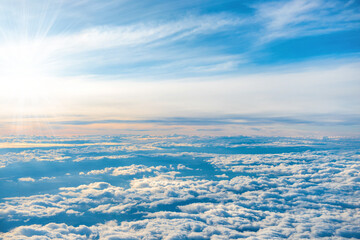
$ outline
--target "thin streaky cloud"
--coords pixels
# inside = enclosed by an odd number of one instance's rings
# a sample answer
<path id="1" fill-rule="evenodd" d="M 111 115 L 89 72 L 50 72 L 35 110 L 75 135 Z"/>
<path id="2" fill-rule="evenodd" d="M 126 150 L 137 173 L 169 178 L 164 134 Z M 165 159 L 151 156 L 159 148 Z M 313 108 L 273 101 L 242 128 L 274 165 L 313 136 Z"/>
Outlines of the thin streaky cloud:
<path id="1" fill-rule="evenodd" d="M 193 35 L 204 34 L 209 34 L 214 32 L 223 31 L 225 27 L 238 26 L 241 22 L 238 18 L 224 15 L 208 15 L 204 16 L 189 16 L 182 19 L 170 22 L 156 23 L 144 23 L 125 26 L 102 26 L 83 30 L 79 33 L 67 34 L 53 37 L 49 39 L 49 43 L 55 47 L 62 48 L 62 51 L 73 53 L 85 51 L 92 51 L 123 46 L 135 46 L 148 44 L 163 40 L 168 44 L 171 42 Z"/>
<path id="2" fill-rule="evenodd" d="M 303 114 L 310 117 L 308 125 L 314 121 L 313 114 L 353 114 L 357 109 L 359 83 L 358 79 L 359 47 L 359 33 L 357 27 L 360 21 L 359 1 L 309 1 L 305 0 L 240 2 L 232 1 L 207 3 L 203 0 L 175 2 L 152 2 L 114 1 L 104 2 L 92 0 L 76 2 L 39 0 L 31 4 L 22 0 L 1 1 L 0 78 L 2 85 L 0 98 L 1 114 L 6 121 L 13 116 L 20 129 L 29 117 L 44 116 L 59 116 L 60 120 L 78 121 L 77 117 L 69 120 L 62 116 L 82 115 L 89 119 L 148 119 L 195 118 L 231 115 L 250 115 L 255 114 L 272 117 L 287 116 L 295 119 Z"/>
<path id="3" fill-rule="evenodd" d="M 51 124 L 58 125 L 90 125 L 94 124 L 133 123 L 141 124 L 148 123 L 154 123 L 162 125 L 245 125 L 268 124 L 300 124 L 323 125 L 330 126 L 351 125 L 355 126 L 360 125 L 360 115 L 342 115 L 322 114 L 317 115 L 311 115 L 299 117 L 275 116 L 243 115 L 236 116 L 231 116 L 203 117 L 192 118 L 190 117 L 178 117 L 157 119 L 135 120 L 116 119 L 98 120 L 55 121 L 51 122 Z"/>
<path id="4" fill-rule="evenodd" d="M 293 0 L 291 1 L 281 1 L 261 3 L 255 7 L 257 10 L 257 18 L 264 26 L 265 35 L 260 39 L 264 42 L 275 41 L 273 40 L 284 38 L 293 38 L 312 35 L 317 35 L 340 31 L 344 31 L 358 28 L 360 25 L 360 11 L 356 9 L 354 1 L 330 1 L 316 0 L 312 1 L 308 0 Z"/>

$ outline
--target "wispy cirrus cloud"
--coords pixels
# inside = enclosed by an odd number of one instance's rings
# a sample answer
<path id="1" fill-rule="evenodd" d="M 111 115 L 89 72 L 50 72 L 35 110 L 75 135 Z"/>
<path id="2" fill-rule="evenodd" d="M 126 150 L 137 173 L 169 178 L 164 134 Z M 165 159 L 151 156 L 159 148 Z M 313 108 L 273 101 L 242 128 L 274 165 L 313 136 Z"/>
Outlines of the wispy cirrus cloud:
<path id="1" fill-rule="evenodd" d="M 255 6 L 257 13 L 257 17 L 260 23 L 264 26 L 265 36 L 259 38 L 264 42 L 273 41 L 277 39 L 292 38 L 313 35 L 325 34 L 331 32 L 349 30 L 358 28 L 360 25 L 360 11 L 356 8 L 357 2 L 355 1 L 329 1 L 317 0 L 313 1 L 309 0 L 294 0 L 290 1 L 274 1 L 262 3 Z"/>
<path id="2" fill-rule="evenodd" d="M 1 27 L 0 42 L 0 81 L 6 83 L 0 90 L 1 116 L 16 116 L 19 120 L 39 116 L 73 116 L 77 114 L 88 117 L 88 121 L 110 119 L 180 119 L 201 118 L 210 119 L 214 116 L 259 114 L 273 119 L 283 116 L 295 119 L 300 115 L 328 114 L 353 115 L 357 103 L 359 48 L 357 43 L 360 15 L 356 1 L 272 1 L 245 2 L 207 3 L 203 1 L 162 2 L 158 1 L 152 2 L 111 1 L 104 3 L 96 0 L 56 3 L 40 0 L 33 4 L 27 4 L 16 0 L 10 3 L 2 0 L 0 22 Z M 336 31 L 337 36 L 329 35 L 329 42 L 323 44 L 324 38 L 318 37 Z M 292 40 L 308 36 L 307 43 Z M 65 119 L 64 121 L 75 122 L 83 119 Z M 311 119 L 304 124 L 315 122 Z M 296 62 L 289 65 L 288 60 Z M 295 73 L 287 75 L 282 72 Z"/>
<path id="3" fill-rule="evenodd" d="M 208 47 L 191 50 L 179 43 L 191 41 L 202 36 L 214 35 L 234 29 L 243 24 L 243 20 L 236 15 L 224 13 L 216 14 L 188 14 L 169 21 L 163 20 L 150 20 L 146 22 L 139 22 L 123 25 L 107 25 L 93 26 L 75 31 L 63 31 L 47 35 L 47 31 L 43 34 L 29 34 L 24 41 L 17 42 L 18 30 L 7 30 L 5 38 L 0 41 L 0 52 L 4 53 L 0 59 L 0 64 L 9 65 L 8 60 L 21 58 L 25 59 L 33 58 L 48 70 L 52 70 L 52 75 L 87 75 L 96 69 L 95 74 L 104 75 L 123 73 L 124 74 L 135 73 L 141 69 L 151 72 L 163 72 L 169 69 L 179 69 L 187 68 L 187 71 L 198 72 L 216 72 L 227 71 L 236 67 L 237 62 L 243 62 L 243 56 L 228 54 L 220 54 Z M 206 57 L 203 55 L 206 50 Z"/>
<path id="4" fill-rule="evenodd" d="M 73 69 L 77 74 L 81 74 L 85 71 L 89 72 L 88 68 L 96 69 L 95 74 L 115 74 L 119 73 L 128 74 L 135 74 L 139 71 L 146 71 L 152 73 L 166 72 L 169 69 L 173 69 L 178 72 L 185 68 L 189 71 L 194 72 L 224 72 L 235 68 L 238 62 L 244 62 L 243 55 L 223 54 L 216 53 L 216 50 L 205 47 L 195 50 L 189 51 L 188 47 L 183 46 L 181 42 L 191 41 L 202 36 L 214 35 L 234 29 L 240 26 L 244 22 L 239 18 L 229 14 L 213 14 L 211 15 L 188 15 L 172 21 L 151 21 L 147 23 L 136 23 L 128 25 L 116 26 L 109 26 L 105 25 L 82 30 L 78 32 L 60 35 L 52 37 L 46 40 L 51 50 L 55 57 L 60 57 L 61 61 L 61 65 L 65 65 L 64 68 L 69 70 Z M 203 55 L 206 50 L 206 57 Z M 208 55 L 212 55 L 211 59 Z"/>
<path id="5" fill-rule="evenodd" d="M 226 14 L 214 14 L 212 15 L 203 15 L 197 16 L 193 15 L 189 15 L 177 20 L 173 20 L 169 22 L 160 21 L 144 23 L 138 23 L 122 26 L 98 26 L 93 28 L 85 29 L 79 32 L 61 35 L 50 38 L 50 42 L 56 46 L 66 46 L 63 50 L 71 52 L 92 51 L 117 47 L 122 46 L 135 46 L 149 44 L 168 44 L 171 42 L 198 35 L 224 31 L 228 30 L 229 27 L 239 26 L 242 22 L 240 18 Z"/>

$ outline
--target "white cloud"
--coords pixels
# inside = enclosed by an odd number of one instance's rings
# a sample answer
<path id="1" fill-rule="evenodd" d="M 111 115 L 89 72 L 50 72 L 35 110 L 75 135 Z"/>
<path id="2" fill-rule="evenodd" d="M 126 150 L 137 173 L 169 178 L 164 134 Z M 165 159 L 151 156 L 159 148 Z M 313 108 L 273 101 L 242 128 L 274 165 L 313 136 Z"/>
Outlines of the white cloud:
<path id="1" fill-rule="evenodd" d="M 192 168 L 188 167 L 183 164 L 178 164 L 177 166 L 177 170 L 194 170 Z"/>
<path id="2" fill-rule="evenodd" d="M 265 34 L 262 38 L 262 42 L 271 41 L 280 38 L 290 38 L 311 35 L 323 34 L 336 31 L 340 31 L 359 28 L 360 12 L 351 5 L 356 4 L 349 1 L 337 1 L 309 0 L 293 0 L 291 1 L 279 1 L 262 3 L 256 6 L 258 19 L 265 27 Z"/>
<path id="3" fill-rule="evenodd" d="M 30 177 L 22 177 L 24 178 L 19 178 L 18 181 L 27 182 L 35 182 L 35 179 L 34 179 Z"/>
<path id="4" fill-rule="evenodd" d="M 220 174 L 222 175 L 214 175 L 218 178 L 228 178 L 230 177 L 225 174 Z"/>
<path id="5" fill-rule="evenodd" d="M 360 178 L 359 155 L 357 150 L 351 147 L 351 142 L 344 142 L 345 148 L 339 148 L 340 140 L 321 140 L 269 138 L 264 139 L 260 138 L 245 140 L 241 138 L 196 138 L 186 137 L 152 138 L 147 137 L 122 137 L 123 141 L 136 144 L 143 142 L 157 147 L 155 151 L 141 152 L 140 156 L 151 156 L 150 161 L 155 159 L 170 167 L 135 164 L 119 167 L 111 167 L 85 172 L 80 179 L 93 180 L 92 174 L 97 174 L 105 179 L 112 173 L 131 175 L 139 173 L 156 172 L 156 176 L 133 177 L 119 186 L 117 180 L 111 183 L 103 182 L 94 182 L 72 187 L 63 187 L 53 193 L 6 198 L 0 204 L 0 218 L 8 224 L 25 223 L 30 226 L 19 226 L 0 236 L 6 239 L 54 238 L 101 239 L 131 238 L 135 239 L 154 238 L 172 239 L 181 238 L 220 239 L 244 238 L 253 239 L 269 239 L 284 238 L 297 239 L 356 238 L 359 233 L 358 199 L 360 194 L 358 184 Z M 244 148 L 277 149 L 304 146 L 320 146 L 323 150 L 270 154 L 223 154 L 207 153 L 209 147 L 227 147 L 231 149 L 233 142 L 236 149 L 242 143 Z M 76 147 L 70 148 L 68 154 L 95 153 L 99 156 L 103 153 L 111 154 L 112 150 L 117 151 L 119 147 L 109 146 Z M 85 218 L 89 226 L 71 227 L 68 219 L 80 222 Z M 175 151 L 177 143 L 180 150 L 184 147 L 189 151 L 193 148 L 195 152 L 181 152 Z M 204 175 L 203 166 L 213 172 L 213 176 Z M 167 155 L 168 140 L 174 142 Z M 193 175 L 188 177 L 187 168 L 191 168 Z M 49 217 L 60 224 L 48 223 Z M 119 222 L 110 221 L 115 215 Z M 336 149 L 325 150 L 328 145 Z M 33 221 L 42 224 L 32 226 Z M 138 155 L 133 152 L 134 160 Z M 53 161 L 48 164 L 59 164 Z"/>
<path id="6" fill-rule="evenodd" d="M 147 167 L 144 165 L 137 165 L 133 164 L 129 166 L 119 167 L 109 167 L 104 169 L 98 170 L 93 170 L 86 173 L 86 175 L 92 175 L 109 174 L 113 176 L 126 175 L 134 175 L 140 173 L 145 173 L 158 172 L 166 170 L 168 168 L 165 166 L 158 166 L 154 167 L 154 166 Z"/>
<path id="7" fill-rule="evenodd" d="M 291 116 L 325 114 L 344 114 L 353 113 L 356 103 L 360 100 L 357 96 L 359 68 L 357 63 L 333 67 L 309 68 L 305 70 L 288 73 L 278 73 L 256 74 L 244 76 L 222 78 L 220 81 L 217 77 L 192 79 L 185 81 L 174 80 L 137 82 L 131 81 L 114 81 L 94 80 L 79 80 L 73 79 L 70 90 L 66 88 L 68 99 L 63 101 L 63 106 L 67 106 L 65 113 L 70 114 L 74 112 L 86 115 L 89 111 L 98 112 L 98 115 L 114 118 L 121 118 L 124 112 L 135 119 L 139 114 L 146 119 L 166 117 L 191 116 L 198 117 L 210 112 L 215 112 L 219 115 L 234 114 L 263 114 L 270 111 L 273 116 Z M 56 89 L 55 96 L 66 89 Z M 291 105 L 287 100 L 291 98 Z M 81 92 L 76 91 L 81 88 Z"/>
<path id="8" fill-rule="evenodd" d="M 87 29 L 79 33 L 60 36 L 49 38 L 49 47 L 57 47 L 66 53 L 74 53 L 84 51 L 92 51 L 123 46 L 134 46 L 152 43 L 159 44 L 155 42 L 165 40 L 162 44 L 199 34 L 205 34 L 218 31 L 222 31 L 226 27 L 239 25 L 241 22 L 239 18 L 229 15 L 219 14 L 217 15 L 189 16 L 178 20 L 165 23 L 144 23 L 125 26 L 103 26 Z"/>
<path id="9" fill-rule="evenodd" d="M 32 150 L 26 150 L 24 149 L 23 151 L 15 152 L 10 151 L 5 153 L 1 155 L 0 163 L 1 163 L 6 166 L 7 165 L 14 163 L 23 162 L 28 162 L 36 160 L 37 161 L 56 161 L 61 162 L 70 159 L 70 157 L 68 156 L 64 156 L 62 152 L 63 150 L 64 149 L 52 150 L 40 150 L 36 149 Z"/>
<path id="10" fill-rule="evenodd" d="M 49 180 L 52 180 L 57 178 L 55 177 L 42 177 L 38 180 L 43 181 L 47 180 L 45 181 Z"/>

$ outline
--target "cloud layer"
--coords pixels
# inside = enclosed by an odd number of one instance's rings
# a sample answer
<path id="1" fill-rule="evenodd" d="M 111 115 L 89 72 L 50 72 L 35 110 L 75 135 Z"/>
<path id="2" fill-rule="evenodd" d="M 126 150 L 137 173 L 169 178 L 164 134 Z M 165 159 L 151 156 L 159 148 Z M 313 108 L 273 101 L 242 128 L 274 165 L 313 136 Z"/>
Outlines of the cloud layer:
<path id="1" fill-rule="evenodd" d="M 316 139 L 231 137 L 206 138 L 178 136 L 158 137 L 129 135 L 116 138 L 105 137 L 57 140 L 58 147 L 52 145 L 62 157 L 62 161 L 43 161 L 44 150 L 35 152 L 31 165 L 40 169 L 47 166 L 46 176 L 40 171 L 17 179 L 13 177 L 25 172 L 19 167 L 27 163 L 22 161 L 5 163 L 2 169 L 5 182 L 4 188 L 11 187 L 32 189 L 22 196 L 7 190 L 0 203 L 0 216 L 3 232 L 1 236 L 6 239 L 51 239 L 55 238 L 98 239 L 236 239 L 240 238 L 255 239 L 333 239 L 360 238 L 359 198 L 359 152 L 356 139 Z M 51 144 L 51 139 L 28 139 L 23 140 L 29 143 L 33 141 Z M 5 154 L 15 156 L 27 150 L 18 148 Z"/>

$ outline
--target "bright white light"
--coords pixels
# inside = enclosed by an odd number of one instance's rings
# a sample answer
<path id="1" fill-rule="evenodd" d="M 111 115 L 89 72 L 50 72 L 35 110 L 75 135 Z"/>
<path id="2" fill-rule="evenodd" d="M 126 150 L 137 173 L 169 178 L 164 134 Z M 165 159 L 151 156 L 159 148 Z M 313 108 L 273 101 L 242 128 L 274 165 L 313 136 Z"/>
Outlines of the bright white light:
<path id="1" fill-rule="evenodd" d="M 17 99 L 23 99 L 36 98 L 44 93 L 46 85 L 47 85 L 46 80 L 49 70 L 46 61 L 47 55 L 45 46 L 41 46 L 41 42 L 24 42 L 22 43 L 18 43 L 3 45 L 0 49 L 1 54 L 0 59 L 0 78 L 2 90 L 1 92 L 9 97 Z"/>

